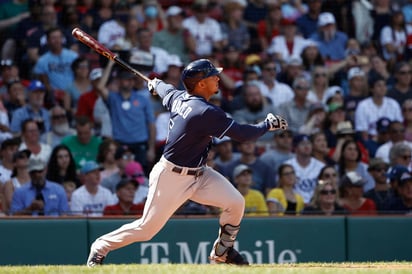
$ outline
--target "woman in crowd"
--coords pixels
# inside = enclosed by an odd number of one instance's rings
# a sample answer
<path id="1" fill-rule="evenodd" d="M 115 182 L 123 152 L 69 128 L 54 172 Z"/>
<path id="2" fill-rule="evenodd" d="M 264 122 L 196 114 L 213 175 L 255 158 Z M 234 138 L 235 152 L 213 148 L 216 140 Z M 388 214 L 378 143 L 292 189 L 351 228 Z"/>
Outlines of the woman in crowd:
<path id="1" fill-rule="evenodd" d="M 316 43 L 312 41 L 308 41 L 302 51 L 300 55 L 302 60 L 304 71 L 309 74 L 313 71 L 314 68 L 318 66 L 322 67 L 326 64 L 325 63 L 322 56 L 321 56 L 320 52 Z"/>
<path id="2" fill-rule="evenodd" d="M 402 105 L 402 114 L 404 119 L 405 135 L 405 140 L 411 142 L 412 142 L 412 99 L 406 99 Z"/>
<path id="3" fill-rule="evenodd" d="M 329 77 L 327 69 L 325 66 L 315 66 L 313 69 L 311 76 L 312 82 L 312 87 L 308 95 L 308 100 L 312 101 L 313 102 L 326 103 L 326 92 L 329 86 Z"/>
<path id="4" fill-rule="evenodd" d="M 361 161 L 361 151 L 356 141 L 348 139 L 344 142 L 342 146 L 340 157 L 338 161 L 338 173 L 340 178 L 342 178 L 349 172 L 355 172 L 362 178 L 363 182 L 363 188 L 366 192 L 374 187 L 374 181 L 370 174 L 369 174 L 367 169 L 368 165 L 362 162 Z"/>
<path id="5" fill-rule="evenodd" d="M 331 182 L 333 181 L 326 180 L 327 181 L 319 180 L 310 204 L 303 209 L 302 214 L 305 215 L 341 215 L 349 213 L 346 209 L 339 205 L 338 200 L 338 191 L 335 183 Z"/>
<path id="6" fill-rule="evenodd" d="M 291 165 L 287 164 L 282 164 L 278 169 L 278 187 L 271 190 L 267 195 L 267 203 L 270 215 L 296 215 L 300 213 L 304 207 L 304 202 L 302 197 L 293 190 L 294 186 L 296 182 L 296 175 L 294 169 Z"/>
<path id="7" fill-rule="evenodd" d="M 100 145 L 98 151 L 97 157 L 97 161 L 101 166 L 102 170 L 100 173 L 101 180 L 112 175 L 113 174 L 118 172 L 119 170 L 117 163 L 116 165 L 115 155 L 118 145 L 114 140 L 110 139 L 105 139 Z"/>
<path id="8" fill-rule="evenodd" d="M 77 175 L 76 170 L 75 162 L 73 157 L 70 151 L 67 146 L 63 145 L 57 145 L 53 150 L 51 154 L 49 162 L 48 162 L 46 178 L 47 180 L 62 184 L 67 181 L 75 182 L 76 186 L 78 187 L 80 186 L 80 182 Z"/>
<path id="9" fill-rule="evenodd" d="M 31 154 L 31 152 L 27 149 L 16 152 L 13 156 L 14 167 L 11 175 L 11 179 L 5 183 L 4 188 L 4 200 L 2 206 L 3 206 L 3 210 L 6 214 L 9 211 L 12 200 L 13 194 L 16 189 L 29 182 L 30 182 L 30 177 L 28 171 L 28 160 Z"/>
<path id="10" fill-rule="evenodd" d="M 318 181 L 323 181 L 323 182 L 327 181 L 332 183 L 335 188 L 337 189 L 339 185 L 339 179 L 337 170 L 335 165 L 325 165 L 321 170 L 319 173 L 318 177 Z"/>
<path id="11" fill-rule="evenodd" d="M 67 84 L 69 84 L 65 90 L 64 103 L 64 107 L 69 114 L 74 114 L 76 110 L 77 103 L 80 96 L 84 93 L 92 89 L 90 78 L 89 80 L 90 66 L 89 60 L 83 57 L 78 57 L 80 58 L 75 59 L 71 65 L 71 70 L 72 68 L 74 78 L 73 82 Z"/>
<path id="12" fill-rule="evenodd" d="M 326 164 L 331 165 L 337 164 L 334 160 L 329 157 L 329 149 L 327 144 L 326 135 L 321 131 L 320 131 L 310 135 L 310 139 L 312 144 L 312 156 L 316 159 Z"/>

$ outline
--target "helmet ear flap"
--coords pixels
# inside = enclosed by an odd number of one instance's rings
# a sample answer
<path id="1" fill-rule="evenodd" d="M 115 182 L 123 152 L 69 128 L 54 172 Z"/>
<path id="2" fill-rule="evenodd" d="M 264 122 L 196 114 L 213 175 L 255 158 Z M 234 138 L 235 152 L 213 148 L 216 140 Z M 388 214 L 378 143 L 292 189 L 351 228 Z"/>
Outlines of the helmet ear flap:
<path id="1" fill-rule="evenodd" d="M 183 80 L 183 82 L 186 88 L 189 93 L 193 91 L 196 85 L 201 79 L 197 78 L 187 78 Z"/>

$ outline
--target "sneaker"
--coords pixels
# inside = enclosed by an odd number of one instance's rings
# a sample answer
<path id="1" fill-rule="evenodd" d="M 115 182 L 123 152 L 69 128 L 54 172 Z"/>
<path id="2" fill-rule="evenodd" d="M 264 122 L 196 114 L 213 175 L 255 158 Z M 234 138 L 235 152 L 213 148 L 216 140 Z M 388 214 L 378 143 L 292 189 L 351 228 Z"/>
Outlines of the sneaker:
<path id="1" fill-rule="evenodd" d="M 209 258 L 210 259 L 212 264 L 217 263 L 222 263 L 238 265 L 249 265 L 249 262 L 237 251 L 232 247 L 231 247 L 227 249 L 227 251 L 221 256 L 217 256 L 214 251 L 214 248 Z"/>
<path id="2" fill-rule="evenodd" d="M 98 265 L 102 265 L 105 258 L 106 257 L 102 255 L 97 253 L 98 252 L 91 252 L 87 261 L 87 266 L 91 268 L 96 266 Z"/>

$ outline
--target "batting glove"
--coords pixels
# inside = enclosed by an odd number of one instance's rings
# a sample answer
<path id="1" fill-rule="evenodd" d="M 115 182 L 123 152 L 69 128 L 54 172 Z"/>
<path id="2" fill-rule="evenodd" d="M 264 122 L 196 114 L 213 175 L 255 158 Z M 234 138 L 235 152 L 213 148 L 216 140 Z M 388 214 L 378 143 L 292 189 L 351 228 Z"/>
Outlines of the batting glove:
<path id="1" fill-rule="evenodd" d="M 265 121 L 268 125 L 269 127 L 269 131 L 274 131 L 279 129 L 286 130 L 288 126 L 288 124 L 286 120 L 280 116 L 278 115 L 274 115 L 271 113 L 269 113 L 266 118 Z"/>
<path id="2" fill-rule="evenodd" d="M 148 81 L 147 84 L 148 89 L 150 93 L 155 95 L 156 93 L 157 95 L 156 91 L 157 87 L 161 81 L 160 79 L 156 78 L 153 79 Z"/>

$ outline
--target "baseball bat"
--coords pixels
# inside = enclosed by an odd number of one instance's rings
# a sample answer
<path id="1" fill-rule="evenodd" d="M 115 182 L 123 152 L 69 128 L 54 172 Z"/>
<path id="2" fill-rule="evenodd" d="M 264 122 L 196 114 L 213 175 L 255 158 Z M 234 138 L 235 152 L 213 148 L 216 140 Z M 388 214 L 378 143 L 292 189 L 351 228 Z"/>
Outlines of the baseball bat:
<path id="1" fill-rule="evenodd" d="M 150 79 L 146 76 L 137 70 L 132 67 L 120 58 L 114 53 L 108 49 L 103 45 L 96 40 L 90 35 L 82 30 L 78 28 L 74 28 L 72 31 L 72 35 L 79 41 L 95 51 L 99 54 L 113 61 L 132 73 L 146 81 L 150 81 Z"/>

